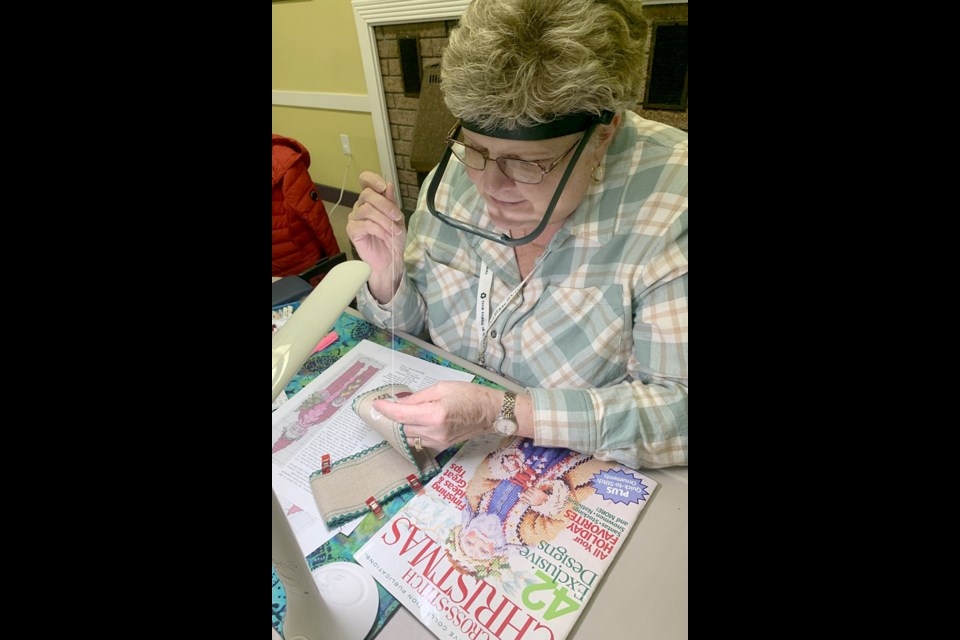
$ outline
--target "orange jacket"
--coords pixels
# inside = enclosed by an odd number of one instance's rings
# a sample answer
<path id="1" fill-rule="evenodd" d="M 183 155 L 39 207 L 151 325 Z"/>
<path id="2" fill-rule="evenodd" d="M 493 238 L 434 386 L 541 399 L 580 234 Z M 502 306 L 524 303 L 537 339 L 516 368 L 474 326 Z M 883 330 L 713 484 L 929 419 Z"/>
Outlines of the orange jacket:
<path id="1" fill-rule="evenodd" d="M 272 251 L 272 276 L 296 275 L 311 267 L 322 258 L 338 254 L 340 250 L 323 203 L 309 174 L 310 156 L 306 148 L 294 139 L 273 134 L 272 156 L 273 166 Z"/>

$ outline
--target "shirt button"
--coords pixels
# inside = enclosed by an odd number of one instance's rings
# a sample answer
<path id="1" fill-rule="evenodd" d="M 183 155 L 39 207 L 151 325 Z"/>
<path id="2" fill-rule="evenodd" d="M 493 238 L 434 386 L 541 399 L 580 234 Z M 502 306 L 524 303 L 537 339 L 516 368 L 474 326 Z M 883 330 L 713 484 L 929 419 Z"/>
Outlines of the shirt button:
<path id="1" fill-rule="evenodd" d="M 494 328 L 490 333 L 490 336 L 495 339 L 497 336 L 497 332 Z"/>

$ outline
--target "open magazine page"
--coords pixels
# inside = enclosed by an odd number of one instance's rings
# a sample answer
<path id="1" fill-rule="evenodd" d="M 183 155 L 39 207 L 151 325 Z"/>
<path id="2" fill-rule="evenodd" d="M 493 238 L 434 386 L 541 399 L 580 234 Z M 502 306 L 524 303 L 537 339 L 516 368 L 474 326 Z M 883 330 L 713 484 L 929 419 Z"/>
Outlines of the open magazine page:
<path id="1" fill-rule="evenodd" d="M 272 440 L 273 486 L 304 554 L 308 555 L 333 536 L 339 529 L 330 530 L 324 525 L 311 491 L 309 475 L 322 467 L 321 458 L 324 453 L 330 454 L 333 462 L 380 443 L 384 439 L 364 423 L 352 410 L 352 398 L 364 391 L 392 383 L 402 383 L 414 390 L 420 390 L 441 380 L 472 380 L 472 374 L 431 363 L 363 339 L 348 352 L 273 413 Z M 345 533 L 352 530 L 348 524 Z"/>
<path id="2" fill-rule="evenodd" d="M 350 352 L 365 341 L 370 341 L 396 352 L 457 371 L 466 371 L 463 367 L 449 360 L 429 347 L 419 345 L 368 322 L 348 308 L 331 328 L 338 338 L 325 348 L 310 356 L 301 369 L 293 376 L 284 389 L 285 395 L 278 396 L 274 409 L 278 411 L 283 399 L 295 397 L 318 377 L 325 374 L 342 360 L 348 360 Z M 315 570 L 326 564 L 351 560 L 356 550 L 370 538 L 386 522 L 371 513 L 330 532 L 320 518 L 310 514 L 278 493 L 278 497 L 303 551 L 307 552 L 312 549 L 306 557 L 309 569 Z M 286 594 L 277 574 L 273 570 L 272 581 L 272 624 L 276 632 L 283 633 L 283 621 L 286 615 Z M 372 638 L 386 623 L 399 605 L 398 601 L 391 596 L 378 583 L 379 607 L 377 619 L 367 637 Z M 381 503 L 388 520 L 414 495 L 411 489 Z M 299 306 L 299 302 L 274 307 L 274 325 L 285 322 L 288 316 Z M 437 461 L 442 467 L 459 448 L 458 445 L 438 454 Z M 494 382 L 475 374 L 471 382 L 495 388 L 502 388 Z M 409 384 L 409 380 L 401 379 L 396 381 Z M 336 369 L 334 377 L 344 370 Z M 315 505 L 315 501 L 309 499 L 310 506 Z M 330 537 L 335 530 L 341 532 Z"/>
<path id="3" fill-rule="evenodd" d="M 565 449 L 535 447 L 532 440 L 490 435 L 467 441 L 442 472 L 356 552 L 355 559 L 370 571 L 374 578 L 427 626 L 437 637 L 476 640 L 562 640 L 568 634 L 656 488 L 656 481 L 632 469 Z"/>

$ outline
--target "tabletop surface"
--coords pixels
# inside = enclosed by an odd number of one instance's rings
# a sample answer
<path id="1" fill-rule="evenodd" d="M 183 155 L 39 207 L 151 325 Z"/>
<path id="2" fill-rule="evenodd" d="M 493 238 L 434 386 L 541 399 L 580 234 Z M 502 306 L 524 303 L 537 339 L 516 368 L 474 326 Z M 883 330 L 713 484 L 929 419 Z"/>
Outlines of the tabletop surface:
<path id="1" fill-rule="evenodd" d="M 568 638 L 655 638 L 659 640 L 685 640 L 688 636 L 688 518 L 688 470 L 685 466 L 657 470 L 640 470 L 659 483 L 655 494 L 637 521 Z M 435 637 L 409 610 L 400 607 L 376 637 L 383 640 L 430 640 Z M 438 353 L 464 367 L 506 387 L 518 389 L 517 385 L 472 363 L 460 359 L 399 330 L 396 334 Z M 351 315 L 360 316 L 354 309 L 346 309 Z M 281 637 L 272 628 L 274 640 Z"/>

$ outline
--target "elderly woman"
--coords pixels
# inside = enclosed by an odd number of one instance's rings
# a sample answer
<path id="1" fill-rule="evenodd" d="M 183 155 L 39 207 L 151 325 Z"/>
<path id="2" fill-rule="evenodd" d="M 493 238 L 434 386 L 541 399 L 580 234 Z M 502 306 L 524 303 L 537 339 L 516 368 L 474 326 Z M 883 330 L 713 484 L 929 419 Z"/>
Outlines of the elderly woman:
<path id="1" fill-rule="evenodd" d="M 687 464 L 687 134 L 641 118 L 629 110 L 640 98 L 647 31 L 639 2 L 627 0 L 474 0 L 451 34 L 442 59 L 441 85 L 446 105 L 459 122 L 448 135 L 446 154 L 427 178 L 407 230 L 394 186 L 370 171 L 360 175 L 362 191 L 348 219 L 347 232 L 358 253 L 374 272 L 358 297 L 358 310 L 376 324 L 428 336 L 434 344 L 520 383 L 526 391 L 517 395 L 466 383 L 442 382 L 396 402 L 378 401 L 376 409 L 404 425 L 411 442 L 438 449 L 485 432 L 526 436 L 540 446 L 563 447 L 642 469 Z"/>

